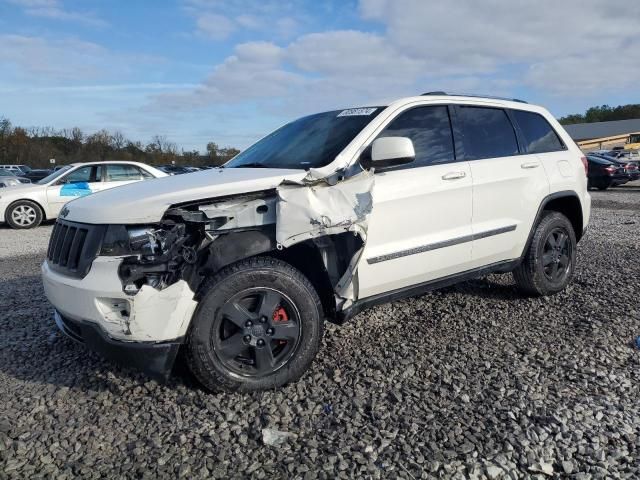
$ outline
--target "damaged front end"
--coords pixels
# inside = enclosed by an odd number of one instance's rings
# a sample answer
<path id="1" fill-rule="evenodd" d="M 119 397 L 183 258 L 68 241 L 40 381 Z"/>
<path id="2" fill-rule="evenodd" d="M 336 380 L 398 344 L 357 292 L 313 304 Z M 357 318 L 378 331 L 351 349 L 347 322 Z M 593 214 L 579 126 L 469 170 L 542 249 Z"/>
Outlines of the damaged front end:
<path id="1" fill-rule="evenodd" d="M 240 195 L 203 200 L 175 205 L 167 211 L 159 224 L 143 226 L 109 226 L 104 239 L 101 255 L 122 257 L 118 273 L 124 291 L 139 307 L 147 293 L 175 289 L 190 301 L 198 302 L 197 293 L 203 280 L 236 261 L 266 253 L 290 262 L 308 276 L 318 289 L 331 289 L 324 293 L 326 313 L 329 317 L 352 304 L 358 297 L 357 266 L 365 244 L 369 217 L 372 207 L 373 172 L 360 170 L 351 176 L 341 172 L 330 177 L 315 177 L 313 170 L 300 182 L 284 182 L 275 189 Z M 321 264 L 314 264 L 316 257 Z"/>

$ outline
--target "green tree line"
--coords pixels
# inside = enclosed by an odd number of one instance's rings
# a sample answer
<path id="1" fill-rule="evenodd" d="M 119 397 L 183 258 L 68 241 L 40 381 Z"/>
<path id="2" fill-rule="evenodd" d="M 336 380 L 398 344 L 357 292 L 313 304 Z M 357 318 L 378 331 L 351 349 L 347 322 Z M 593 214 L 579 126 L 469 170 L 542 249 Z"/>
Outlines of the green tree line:
<path id="1" fill-rule="evenodd" d="M 632 119 L 640 119 L 640 104 L 629 104 L 612 107 L 608 105 L 597 106 L 587 109 L 584 114 L 571 114 L 560 118 L 559 123 L 566 125 L 580 123 L 588 123 L 608 121 Z"/>
<path id="2" fill-rule="evenodd" d="M 63 165 L 76 162 L 114 160 L 126 160 L 137 161 L 153 165 L 171 164 L 196 166 L 221 165 L 237 154 L 240 150 L 230 147 L 220 147 L 214 142 L 207 143 L 206 152 L 178 150 L 178 146 L 163 136 L 156 135 L 146 144 L 128 139 L 120 132 L 110 132 L 104 129 L 92 134 L 87 134 L 79 128 L 56 130 L 50 127 L 42 128 L 37 127 L 27 128 L 12 125 L 9 119 L 0 116 L 0 164 L 26 164 L 34 168 L 50 168 L 50 158 L 56 159 L 56 165 Z"/>

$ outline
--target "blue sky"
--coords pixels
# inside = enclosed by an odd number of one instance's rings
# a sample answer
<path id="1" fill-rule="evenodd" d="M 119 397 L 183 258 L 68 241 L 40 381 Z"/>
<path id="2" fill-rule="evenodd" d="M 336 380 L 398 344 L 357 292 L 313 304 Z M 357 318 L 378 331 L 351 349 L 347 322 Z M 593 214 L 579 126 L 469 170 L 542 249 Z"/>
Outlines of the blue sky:
<path id="1" fill-rule="evenodd" d="M 380 104 L 398 97 L 434 90 L 515 96 L 547 106 L 556 115 L 579 112 L 592 105 L 638 103 L 637 80 L 640 76 L 640 11 L 625 0 L 541 0 L 534 2 L 522 0 L 356 0 L 346 1 L 146 0 L 0 0 L 0 114 L 20 126 L 49 126 L 59 129 L 78 126 L 89 134 L 103 128 L 121 131 L 127 138 L 147 142 L 154 134 L 164 135 L 184 149 L 203 149 L 208 141 L 243 148 L 289 119 L 315 111 L 365 104 Z"/>

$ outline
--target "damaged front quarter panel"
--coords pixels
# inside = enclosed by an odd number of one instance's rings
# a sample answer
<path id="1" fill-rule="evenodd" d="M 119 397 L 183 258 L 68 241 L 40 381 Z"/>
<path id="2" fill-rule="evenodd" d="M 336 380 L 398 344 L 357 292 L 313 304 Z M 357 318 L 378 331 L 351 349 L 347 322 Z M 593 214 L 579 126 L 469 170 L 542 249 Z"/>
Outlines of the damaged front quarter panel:
<path id="1" fill-rule="evenodd" d="M 333 285 L 338 309 L 345 308 L 357 299 L 357 266 L 363 251 L 367 233 L 369 216 L 372 210 L 372 192 L 374 184 L 374 170 L 365 170 L 347 178 L 336 180 L 335 176 L 331 178 L 314 178 L 313 170 L 301 183 L 285 182 L 278 187 L 277 221 L 276 238 L 280 249 L 305 240 L 348 232 L 352 232 L 361 239 L 361 247 L 352 253 L 347 267 L 338 282 Z"/>
<path id="2" fill-rule="evenodd" d="M 311 243 L 319 251 L 333 289 L 336 311 L 345 308 L 358 298 L 357 266 L 365 246 L 369 217 L 372 210 L 373 171 L 360 171 L 347 176 L 342 172 L 326 177 L 318 176 L 312 169 L 301 182 L 283 182 L 274 190 L 221 199 L 215 199 L 176 206 L 167 211 L 163 227 L 150 230 L 141 230 L 133 239 L 150 252 L 145 255 L 128 256 L 124 259 L 120 271 L 124 291 L 128 293 L 135 309 L 127 321 L 132 333 L 137 328 L 147 329 L 144 319 L 166 311 L 174 306 L 181 325 L 193 312 L 197 304 L 194 295 L 202 279 L 229 264 L 247 257 L 278 250 L 286 258 L 288 248 L 304 242 Z"/>

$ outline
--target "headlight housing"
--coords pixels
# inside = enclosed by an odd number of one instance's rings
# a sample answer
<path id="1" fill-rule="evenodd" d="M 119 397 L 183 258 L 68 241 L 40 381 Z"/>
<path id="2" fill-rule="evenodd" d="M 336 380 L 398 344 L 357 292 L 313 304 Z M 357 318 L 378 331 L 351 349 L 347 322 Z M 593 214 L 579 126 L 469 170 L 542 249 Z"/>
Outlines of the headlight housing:
<path id="1" fill-rule="evenodd" d="M 134 255 L 141 256 L 146 260 L 153 261 L 166 254 L 177 243 L 181 244 L 180 239 L 184 237 L 184 224 L 158 224 L 156 225 L 109 225 L 105 234 L 102 245 L 100 255 L 109 256 L 121 256 Z"/>

